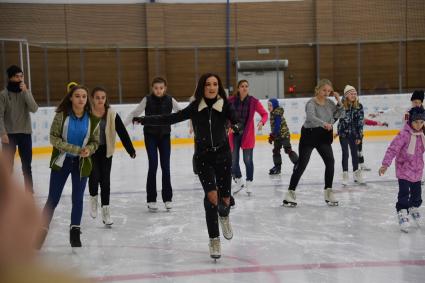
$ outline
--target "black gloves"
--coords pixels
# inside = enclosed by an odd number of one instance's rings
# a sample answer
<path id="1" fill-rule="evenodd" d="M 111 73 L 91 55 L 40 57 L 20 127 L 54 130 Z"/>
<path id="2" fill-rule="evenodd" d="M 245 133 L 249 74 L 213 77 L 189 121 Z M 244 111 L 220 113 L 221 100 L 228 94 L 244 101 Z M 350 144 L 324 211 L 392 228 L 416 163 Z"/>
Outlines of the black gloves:
<path id="1" fill-rule="evenodd" d="M 143 125 L 144 123 L 144 117 L 133 117 L 132 121 L 133 125 L 134 123 Z"/>

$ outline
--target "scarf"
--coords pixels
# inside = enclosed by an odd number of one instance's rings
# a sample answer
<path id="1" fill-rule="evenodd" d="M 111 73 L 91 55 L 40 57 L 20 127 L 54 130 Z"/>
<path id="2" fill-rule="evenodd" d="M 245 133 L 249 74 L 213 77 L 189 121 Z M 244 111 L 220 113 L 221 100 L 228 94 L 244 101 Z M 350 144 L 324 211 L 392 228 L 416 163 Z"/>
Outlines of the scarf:
<path id="1" fill-rule="evenodd" d="M 407 151 L 409 155 L 410 154 L 413 155 L 415 150 L 416 146 L 417 137 L 419 136 L 421 137 L 424 148 L 425 148 L 425 137 L 422 131 L 420 132 L 415 132 L 411 134 L 411 136 Z"/>

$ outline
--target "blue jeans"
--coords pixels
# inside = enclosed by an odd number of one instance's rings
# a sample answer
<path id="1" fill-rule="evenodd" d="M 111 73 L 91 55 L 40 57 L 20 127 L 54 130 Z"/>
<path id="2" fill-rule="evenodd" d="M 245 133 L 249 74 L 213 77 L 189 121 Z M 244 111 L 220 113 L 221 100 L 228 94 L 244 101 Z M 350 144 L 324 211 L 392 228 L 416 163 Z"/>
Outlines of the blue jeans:
<path id="1" fill-rule="evenodd" d="M 351 154 L 352 163 L 353 171 L 357 171 L 359 162 L 358 153 L 358 146 L 356 145 L 356 141 L 355 137 L 351 136 L 347 136 L 349 137 L 341 137 L 339 138 L 341 146 L 342 152 L 342 163 L 343 171 L 348 171 L 348 163 L 349 153 L 348 148 L 350 148 Z"/>
<path id="2" fill-rule="evenodd" d="M 239 164 L 239 154 L 241 146 L 242 139 L 242 135 L 234 135 L 233 138 L 232 164 L 232 174 L 234 178 L 241 178 L 242 176 Z M 246 180 L 248 181 L 252 181 L 253 179 L 254 172 L 253 155 L 253 149 L 243 149 L 243 159 L 246 169 Z"/>
<path id="3" fill-rule="evenodd" d="M 8 134 L 9 144 L 2 144 L 2 150 L 7 160 L 9 166 L 13 168 L 16 149 L 17 147 L 20 158 L 21 158 L 22 170 L 24 178 L 25 187 L 27 191 L 33 192 L 33 186 L 32 169 L 31 165 L 32 161 L 32 139 L 31 134 L 25 134 L 22 133 L 18 134 Z"/>
<path id="4" fill-rule="evenodd" d="M 399 187 L 398 200 L 396 204 L 396 210 L 399 211 L 402 209 L 408 209 L 412 207 L 420 207 L 422 203 L 421 192 L 421 181 L 415 182 L 414 183 L 403 179 L 398 179 Z"/>
<path id="5" fill-rule="evenodd" d="M 147 202 L 156 202 L 157 196 L 156 176 L 158 165 L 158 151 L 159 151 L 162 174 L 162 198 L 163 202 L 167 202 L 172 201 L 172 190 L 170 174 L 170 162 L 171 146 L 170 135 L 158 136 L 145 133 L 144 136 L 145 145 L 148 157 L 149 163 L 147 182 L 146 188 L 147 192 Z"/>
<path id="6" fill-rule="evenodd" d="M 80 177 L 79 166 L 79 157 L 70 157 L 66 156 L 62 167 L 59 171 L 51 170 L 49 191 L 48 198 L 43 211 L 47 221 L 47 225 L 49 225 L 53 217 L 54 211 L 60 200 L 62 192 L 69 175 L 71 174 L 72 180 L 72 202 L 71 221 L 71 225 L 80 225 L 83 211 L 83 202 L 84 192 L 88 177 Z"/>

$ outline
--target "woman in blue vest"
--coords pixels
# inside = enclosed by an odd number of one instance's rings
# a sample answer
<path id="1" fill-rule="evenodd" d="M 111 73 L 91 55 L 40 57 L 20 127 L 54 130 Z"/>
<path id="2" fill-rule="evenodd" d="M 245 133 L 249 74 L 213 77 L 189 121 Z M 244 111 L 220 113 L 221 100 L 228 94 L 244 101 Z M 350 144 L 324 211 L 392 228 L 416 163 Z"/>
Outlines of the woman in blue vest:
<path id="1" fill-rule="evenodd" d="M 147 203 L 149 211 L 156 212 L 158 209 L 156 201 L 157 197 L 156 176 L 158 165 L 158 150 L 159 154 L 162 173 L 162 199 L 167 210 L 172 209 L 172 190 L 170 174 L 170 165 L 171 143 L 170 138 L 171 128 L 169 125 L 155 126 L 146 125 L 144 128 L 144 140 L 149 162 L 149 166 L 146 189 L 147 191 Z M 152 88 L 152 93 L 144 97 L 137 107 L 129 114 L 124 123 L 125 127 L 132 122 L 133 117 L 139 117 L 144 111 L 146 116 L 169 114 L 174 110 L 176 112 L 180 110 L 177 101 L 166 93 L 167 87 L 166 79 L 159 77 L 153 79 L 151 86 Z"/>

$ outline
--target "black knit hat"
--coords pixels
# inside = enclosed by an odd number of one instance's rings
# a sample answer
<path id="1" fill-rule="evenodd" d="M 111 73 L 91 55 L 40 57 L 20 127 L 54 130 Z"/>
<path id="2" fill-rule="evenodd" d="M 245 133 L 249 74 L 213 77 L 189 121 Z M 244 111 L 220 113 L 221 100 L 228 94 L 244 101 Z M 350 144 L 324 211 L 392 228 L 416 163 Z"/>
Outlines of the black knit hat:
<path id="1" fill-rule="evenodd" d="M 14 65 L 11 65 L 7 70 L 7 74 L 9 79 L 19 73 L 23 73 L 22 69 L 18 66 Z"/>
<path id="2" fill-rule="evenodd" d="M 418 100 L 420 100 L 422 103 L 424 100 L 424 91 L 422 90 L 415 90 L 412 95 L 411 97 L 411 101 Z"/>
<path id="3" fill-rule="evenodd" d="M 419 120 L 421 120 L 425 121 L 425 109 L 422 107 L 414 107 L 409 110 L 409 121 L 410 125 L 413 121 Z"/>

